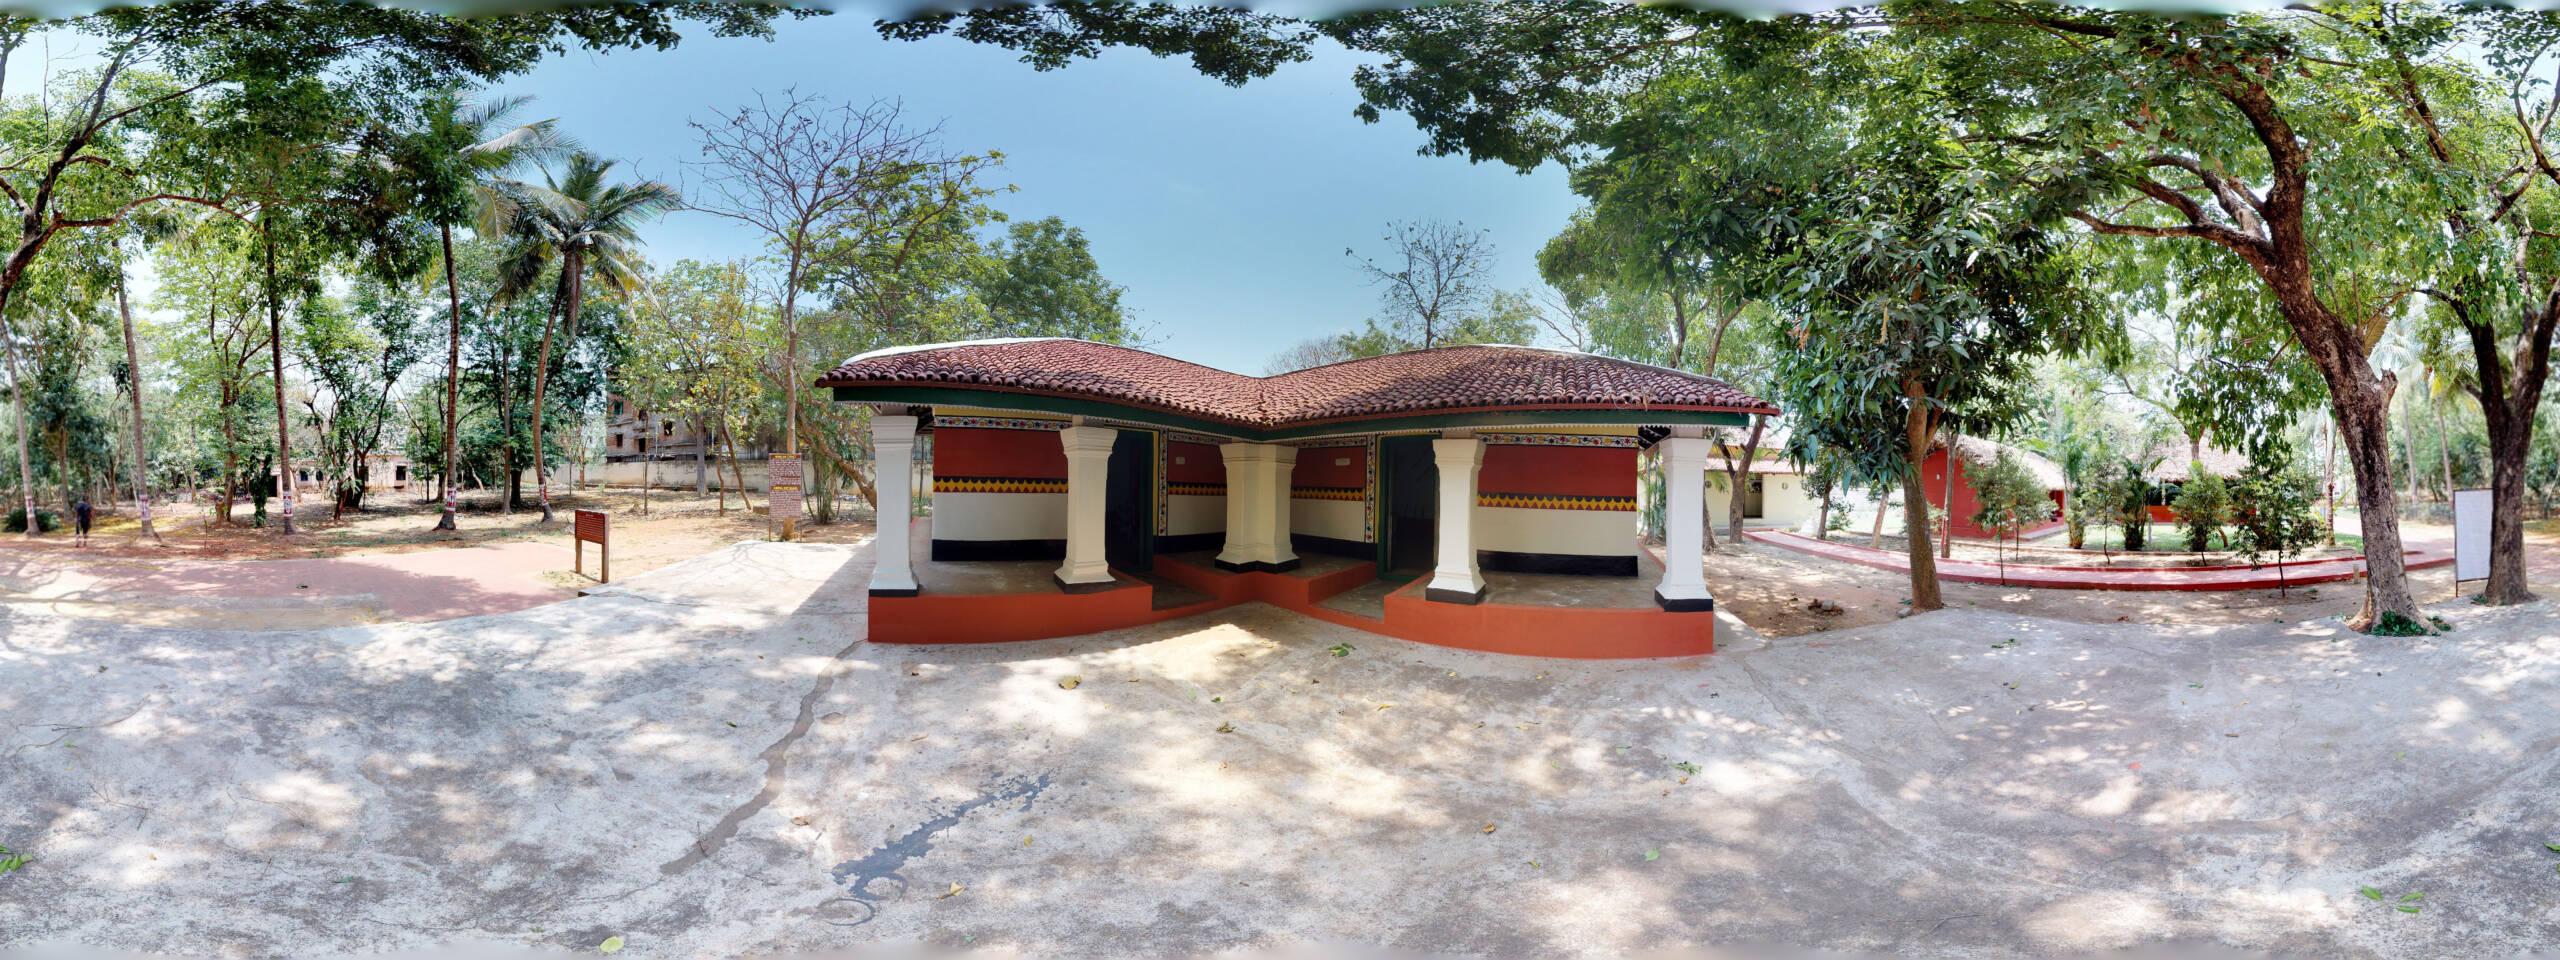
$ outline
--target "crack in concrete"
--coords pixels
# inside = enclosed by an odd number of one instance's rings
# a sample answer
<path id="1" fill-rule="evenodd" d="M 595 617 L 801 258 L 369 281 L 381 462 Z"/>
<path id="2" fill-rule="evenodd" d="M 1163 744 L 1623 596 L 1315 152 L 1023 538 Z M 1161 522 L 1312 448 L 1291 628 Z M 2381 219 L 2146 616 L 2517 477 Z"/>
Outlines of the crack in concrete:
<path id="1" fill-rule="evenodd" d="M 903 894 L 908 883 L 901 871 L 909 861 L 923 857 L 932 849 L 934 836 L 950 828 L 975 809 L 1005 800 L 1022 799 L 1024 811 L 1050 785 L 1050 775 L 1016 779 L 1010 783 L 990 790 L 924 822 L 863 857 L 836 865 L 830 874 L 848 893 L 828 903 L 851 901 L 862 904 L 866 911 L 860 919 L 847 922 L 829 921 L 836 926 L 859 926 L 877 917 L 879 899 L 867 890 L 873 880 L 895 880 Z"/>
<path id="2" fill-rule="evenodd" d="M 758 754 L 767 764 L 762 786 L 756 795 L 732 810 L 697 840 L 686 853 L 660 866 L 661 876 L 672 876 L 705 861 L 733 837 L 744 821 L 765 809 L 779 795 L 787 778 L 789 764 L 788 751 L 808 732 L 814 721 L 814 707 L 846 672 L 850 653 L 867 640 L 857 639 L 834 654 L 828 667 L 801 698 L 795 720 L 790 730 Z"/>

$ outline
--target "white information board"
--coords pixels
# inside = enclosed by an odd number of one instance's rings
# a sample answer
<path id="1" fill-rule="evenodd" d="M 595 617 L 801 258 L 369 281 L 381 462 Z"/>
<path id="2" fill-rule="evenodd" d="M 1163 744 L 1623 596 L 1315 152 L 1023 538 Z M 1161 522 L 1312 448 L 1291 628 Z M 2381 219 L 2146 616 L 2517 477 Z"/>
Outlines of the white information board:
<path id="1" fill-rule="evenodd" d="M 2487 579 L 2489 575 L 2491 545 L 2492 495 L 2488 488 L 2455 490 L 2452 496 L 2452 508 L 2455 531 L 2455 563 L 2457 580 Z"/>

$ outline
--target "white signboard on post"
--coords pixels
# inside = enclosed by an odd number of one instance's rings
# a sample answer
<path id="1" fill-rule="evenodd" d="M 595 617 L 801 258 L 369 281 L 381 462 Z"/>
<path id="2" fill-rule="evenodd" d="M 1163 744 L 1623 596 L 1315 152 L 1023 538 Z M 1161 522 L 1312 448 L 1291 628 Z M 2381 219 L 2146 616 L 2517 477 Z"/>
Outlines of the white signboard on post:
<path id="1" fill-rule="evenodd" d="M 2488 488 L 2455 490 L 2452 495 L 2452 509 L 2455 532 L 2455 576 L 2458 581 L 2489 578 L 2491 544 L 2492 494 Z"/>

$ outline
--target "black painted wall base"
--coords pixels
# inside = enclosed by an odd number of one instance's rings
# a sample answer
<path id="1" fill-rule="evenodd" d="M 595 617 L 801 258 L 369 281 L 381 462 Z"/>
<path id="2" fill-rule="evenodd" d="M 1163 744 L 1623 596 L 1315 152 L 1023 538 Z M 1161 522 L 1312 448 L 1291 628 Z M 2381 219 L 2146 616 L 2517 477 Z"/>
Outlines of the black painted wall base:
<path id="1" fill-rule="evenodd" d="M 1214 565 L 1217 569 L 1228 572 L 1262 572 L 1283 573 L 1299 569 L 1302 564 L 1301 560 L 1294 557 L 1287 561 L 1279 563 L 1256 561 L 1241 563 L 1234 563 L 1222 560 L 1214 561 Z"/>
<path id="2" fill-rule="evenodd" d="M 890 597 L 894 598 L 919 596 L 920 588 L 886 589 L 875 588 L 868 590 L 868 596 L 875 597 Z"/>
<path id="3" fill-rule="evenodd" d="M 1481 587 L 1471 593 L 1448 589 L 1426 587 L 1425 599 L 1434 602 L 1474 605 L 1480 604 L 1488 595 L 1489 587 Z"/>
<path id="4" fill-rule="evenodd" d="M 1070 583 L 1053 574 L 1052 578 L 1062 592 L 1073 595 L 1097 593 L 1117 589 L 1123 586 L 1116 578 L 1106 581 L 1087 583 Z"/>
<path id="5" fill-rule="evenodd" d="M 1666 612 L 1712 612 L 1714 608 L 1713 598 L 1675 599 L 1666 598 L 1657 590 L 1654 595 L 1658 605 Z"/>
<path id="6" fill-rule="evenodd" d="M 1366 541 L 1355 541 L 1304 534 L 1291 534 L 1292 552 L 1302 554 L 1318 554 L 1362 560 L 1375 560 L 1377 553 L 1377 545 Z"/>
<path id="7" fill-rule="evenodd" d="M 1639 571 L 1636 556 L 1583 555 L 1495 551 L 1479 551 L 1479 565 L 1482 570 L 1518 573 L 1621 577 L 1635 577 Z"/>
<path id="8" fill-rule="evenodd" d="M 1223 531 L 1178 535 L 1162 535 L 1155 538 L 1153 551 L 1158 555 L 1206 550 L 1221 550 L 1225 544 L 1225 535 Z"/>
<path id="9" fill-rule="evenodd" d="M 981 562 L 986 561 L 1062 560 L 1066 557 L 1066 540 L 955 540 L 933 539 L 931 543 L 931 560 L 938 561 Z"/>

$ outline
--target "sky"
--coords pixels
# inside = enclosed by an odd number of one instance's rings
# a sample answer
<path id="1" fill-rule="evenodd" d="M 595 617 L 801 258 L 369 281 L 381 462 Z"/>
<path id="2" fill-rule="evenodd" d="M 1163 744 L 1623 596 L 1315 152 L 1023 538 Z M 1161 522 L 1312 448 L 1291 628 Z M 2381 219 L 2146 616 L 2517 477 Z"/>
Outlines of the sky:
<path id="1" fill-rule="evenodd" d="M 912 119 L 941 122 L 947 145 L 965 152 L 1000 151 L 1007 159 L 993 179 L 1019 188 L 993 202 L 1016 219 L 1056 216 L 1085 231 L 1104 276 L 1127 289 L 1122 301 L 1162 353 L 1224 369 L 1259 375 L 1278 350 L 1313 337 L 1352 329 L 1377 312 L 1377 294 L 1354 269 L 1345 247 L 1382 257 L 1387 221 L 1437 218 L 1487 229 L 1498 251 L 1493 280 L 1504 290 L 1537 285 L 1535 253 L 1577 207 L 1562 170 L 1552 164 L 1526 176 L 1504 166 L 1417 155 L 1423 136 L 1400 114 L 1366 125 L 1352 116 L 1354 54 L 1336 47 L 1238 89 L 1201 76 L 1184 61 L 1123 50 L 1045 74 L 1020 63 L 1012 52 L 948 38 L 904 42 L 879 39 L 867 14 L 778 21 L 774 40 L 689 37 L 672 51 L 575 52 L 498 86 L 498 92 L 535 96 L 524 119 L 552 118 L 595 153 L 623 161 L 625 172 L 683 184 L 699 152 L 687 123 L 787 89 L 855 102 L 898 98 Z M 652 260 L 724 259 L 760 251 L 752 229 L 705 213 L 676 214 L 643 234 Z"/>

